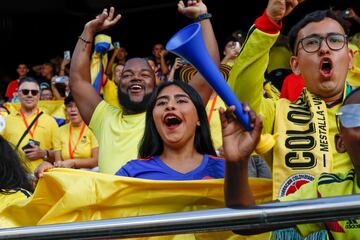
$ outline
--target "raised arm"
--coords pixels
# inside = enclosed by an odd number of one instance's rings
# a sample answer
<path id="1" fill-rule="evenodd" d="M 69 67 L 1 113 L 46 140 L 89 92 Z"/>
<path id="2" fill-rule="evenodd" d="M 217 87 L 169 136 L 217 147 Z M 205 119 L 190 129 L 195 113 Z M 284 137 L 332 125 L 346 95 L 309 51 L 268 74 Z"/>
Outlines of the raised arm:
<path id="1" fill-rule="evenodd" d="M 113 65 L 115 61 L 115 59 L 119 51 L 119 48 L 115 48 L 111 57 L 108 63 L 106 70 L 106 72 L 105 72 L 108 78 L 108 79 L 113 80 L 115 79 L 112 79 L 113 77 Z"/>
<path id="2" fill-rule="evenodd" d="M 115 10 L 112 6 L 110 10 L 104 9 L 102 13 L 92 20 L 87 23 L 86 24 L 82 33 L 80 36 L 75 48 L 72 59 L 70 69 L 70 88 L 81 115 L 86 124 L 89 124 L 92 115 L 96 107 L 100 102 L 102 100 L 91 84 L 90 69 L 90 57 L 94 36 L 96 33 L 111 27 L 115 25 L 121 17 L 120 15 L 114 15 Z"/>
<path id="3" fill-rule="evenodd" d="M 250 111 L 249 106 L 244 104 L 244 111 L 249 112 L 252 131 L 245 131 L 241 123 L 236 120 L 233 113 L 236 107 L 232 106 L 225 112 L 223 108 L 220 109 L 220 116 L 222 128 L 223 144 L 224 157 L 226 161 L 224 190 L 225 192 L 225 200 L 226 206 L 235 208 L 242 207 L 250 207 L 255 205 L 255 203 L 248 180 L 248 160 L 251 154 L 254 150 L 260 138 L 262 127 L 262 121 L 261 117 L 257 116 L 254 111 Z"/>
<path id="4" fill-rule="evenodd" d="M 290 13 L 297 4 L 303 0 L 269 0 L 266 10 L 260 18 L 256 19 L 255 23 L 248 32 L 247 39 L 240 52 L 232 68 L 228 81 L 229 85 L 237 97 L 242 102 L 248 102 L 252 110 L 254 110 L 257 114 L 261 113 L 264 118 L 264 132 L 268 133 L 272 132 L 275 112 L 275 107 L 274 100 L 263 98 L 263 92 L 264 74 L 267 68 L 269 59 L 269 53 L 270 49 L 276 41 L 279 35 L 282 26 L 281 21 L 283 17 Z"/>
<path id="5" fill-rule="evenodd" d="M 160 56 L 160 64 L 161 70 L 163 75 L 168 75 L 170 72 L 168 65 L 166 61 L 166 56 L 168 53 L 168 51 L 164 49 L 162 51 L 161 49 Z"/>
<path id="6" fill-rule="evenodd" d="M 200 22 L 201 23 L 202 35 L 204 39 L 207 49 L 212 59 L 217 66 L 221 65 L 220 64 L 220 58 L 218 46 L 213 30 L 212 25 L 209 19 L 205 19 Z M 183 1 L 178 1 L 178 11 L 182 14 L 192 19 L 196 19 L 198 16 L 208 12 L 206 5 L 200 0 L 194 0 L 192 1 L 188 1 L 186 7 Z M 207 82 L 200 73 L 196 73 L 192 79 L 189 84 L 197 90 L 201 97 L 205 107 L 211 95 L 213 90 Z"/>
<path id="7" fill-rule="evenodd" d="M 235 108 L 232 105 L 226 112 L 222 107 L 220 110 L 220 114 L 222 129 L 224 154 L 226 162 L 225 169 L 225 176 L 224 187 L 225 203 L 227 207 L 234 208 L 250 208 L 255 206 L 255 202 L 248 179 L 248 159 L 259 141 L 262 129 L 262 121 L 261 117 L 257 116 L 254 111 L 250 111 L 248 104 L 243 106 L 244 111 L 249 112 L 251 125 L 253 130 L 249 132 L 244 130 L 240 123 L 235 118 L 233 112 Z M 235 233 L 243 235 L 252 235 L 287 227 L 292 227 L 293 225 L 286 225 L 281 226 L 271 227 L 253 230 L 242 230 L 240 231 L 234 230 Z"/>

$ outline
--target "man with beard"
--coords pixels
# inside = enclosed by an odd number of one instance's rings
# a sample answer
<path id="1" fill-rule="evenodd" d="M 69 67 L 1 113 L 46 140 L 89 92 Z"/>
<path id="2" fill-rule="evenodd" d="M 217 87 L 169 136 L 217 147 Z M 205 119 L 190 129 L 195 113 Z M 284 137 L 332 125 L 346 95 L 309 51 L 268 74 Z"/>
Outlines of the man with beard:
<path id="1" fill-rule="evenodd" d="M 155 86 L 155 76 L 153 71 L 149 66 L 145 59 L 135 58 L 128 60 L 125 65 L 118 86 L 118 95 L 119 101 L 122 106 L 121 110 L 110 105 L 101 99 L 90 83 L 90 56 L 94 35 L 98 32 L 109 28 L 117 23 L 121 16 L 119 15 L 115 16 L 113 6 L 109 11 L 106 9 L 94 19 L 86 24 L 82 33 L 79 37 L 72 59 L 70 73 L 70 83 L 71 91 L 77 104 L 84 121 L 89 125 L 98 140 L 100 148 L 99 155 L 99 168 L 100 172 L 113 174 L 119 169 L 128 161 L 138 157 L 138 145 L 143 135 L 145 124 L 145 112 L 147 104 Z M 202 32 L 207 48 L 211 50 L 210 54 L 214 60 L 218 65 L 220 60 L 216 41 L 209 18 L 208 17 L 200 21 L 202 28 Z M 208 16 L 206 5 L 200 0 L 190 2 L 187 7 L 182 1 L 179 2 L 178 7 L 179 12 L 190 18 L 197 19 L 200 15 Z M 199 73 L 193 79 L 191 84 L 201 95 L 203 102 L 207 103 L 212 90 Z"/>

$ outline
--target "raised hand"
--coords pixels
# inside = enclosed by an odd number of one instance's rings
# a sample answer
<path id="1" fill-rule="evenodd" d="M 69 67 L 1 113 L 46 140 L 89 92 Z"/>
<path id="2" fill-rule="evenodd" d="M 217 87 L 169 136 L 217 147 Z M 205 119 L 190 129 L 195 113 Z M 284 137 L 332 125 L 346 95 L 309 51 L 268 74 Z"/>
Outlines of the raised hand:
<path id="1" fill-rule="evenodd" d="M 250 119 L 250 124 L 253 129 L 252 131 L 246 131 L 243 127 L 239 121 L 237 121 L 234 115 L 235 106 L 230 106 L 226 112 L 223 108 L 220 108 L 220 116 L 222 128 L 223 144 L 223 148 L 224 156 L 227 161 L 237 162 L 242 161 L 248 161 L 248 158 L 254 150 L 260 138 L 262 129 L 262 120 L 260 116 L 256 116 L 255 112 L 250 110 L 249 106 L 247 104 L 243 104 L 244 111 L 249 113 Z"/>
<path id="2" fill-rule="evenodd" d="M 120 20 L 121 16 L 122 15 L 118 14 L 115 17 L 115 11 L 114 7 L 110 7 L 109 11 L 105 8 L 102 13 L 97 16 L 96 17 L 96 18 L 86 23 L 85 28 L 92 32 L 94 34 L 101 31 L 109 28 L 113 26 Z"/>
<path id="3" fill-rule="evenodd" d="M 178 11 L 182 14 L 189 18 L 194 19 L 198 17 L 198 16 L 202 14 L 207 13 L 207 9 L 206 5 L 201 1 L 203 0 L 191 0 L 187 1 L 187 7 L 182 0 L 180 1 L 179 1 L 177 5 L 178 7 Z"/>
<path id="4" fill-rule="evenodd" d="M 269 17 L 276 22 L 280 22 L 282 19 L 284 17 L 291 13 L 294 8 L 300 3 L 304 1 L 305 0 L 269 0 L 267 7 L 266 12 Z"/>
<path id="5" fill-rule="evenodd" d="M 347 19 L 352 19 L 356 20 L 358 17 L 358 16 L 355 11 L 351 8 L 349 8 L 346 10 L 350 12 L 348 14 L 343 17 Z"/>
<path id="6" fill-rule="evenodd" d="M 42 176 L 43 178 L 44 172 L 45 172 L 49 169 L 53 168 L 54 167 L 51 163 L 44 161 L 46 162 L 41 163 L 35 170 L 34 174 L 37 179 L 41 178 Z"/>

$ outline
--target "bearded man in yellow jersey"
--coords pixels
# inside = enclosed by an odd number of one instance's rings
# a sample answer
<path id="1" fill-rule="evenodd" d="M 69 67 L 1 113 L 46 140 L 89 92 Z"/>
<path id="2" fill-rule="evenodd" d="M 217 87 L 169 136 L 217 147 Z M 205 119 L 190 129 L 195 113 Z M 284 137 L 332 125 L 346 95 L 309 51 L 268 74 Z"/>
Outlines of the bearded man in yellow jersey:
<path id="1" fill-rule="evenodd" d="M 22 150 L 25 154 L 26 163 L 32 172 L 34 172 L 35 168 L 44 161 L 54 161 L 54 156 L 52 142 L 53 136 L 58 127 L 56 121 L 50 116 L 40 111 L 37 106 L 40 98 L 40 90 L 38 82 L 35 79 L 27 77 L 19 81 L 18 94 L 20 102 L 20 110 L 11 114 L 6 117 L 6 127 L 2 133 L 3 137 L 20 150 Z"/>
<path id="2" fill-rule="evenodd" d="M 110 10 L 105 9 L 98 17 L 88 22 L 85 26 L 75 48 L 71 64 L 70 75 L 70 87 L 76 103 L 79 109 L 83 119 L 93 131 L 99 143 L 99 171 L 105 173 L 113 174 L 121 168 L 127 161 L 137 158 L 138 154 L 138 146 L 144 132 L 145 122 L 145 113 L 147 104 L 155 86 L 155 75 L 145 59 L 139 58 L 134 58 L 127 61 L 122 72 L 118 85 L 118 96 L 122 109 L 113 107 L 101 99 L 90 83 L 90 56 L 94 35 L 98 32 L 109 28 L 115 25 L 122 16 L 114 14 L 115 10 L 111 6 Z M 200 21 L 202 28 L 202 32 L 206 45 L 209 50 L 211 56 L 218 66 L 220 61 L 217 43 L 213 33 L 212 27 L 209 18 Z M 189 2 L 187 7 L 182 1 L 179 2 L 178 7 L 179 12 L 188 17 L 194 19 L 202 15 L 207 13 L 207 7 L 201 0 Z M 212 91 L 200 74 L 196 74 L 190 84 L 194 87 L 201 96 L 205 106 L 210 96 Z"/>

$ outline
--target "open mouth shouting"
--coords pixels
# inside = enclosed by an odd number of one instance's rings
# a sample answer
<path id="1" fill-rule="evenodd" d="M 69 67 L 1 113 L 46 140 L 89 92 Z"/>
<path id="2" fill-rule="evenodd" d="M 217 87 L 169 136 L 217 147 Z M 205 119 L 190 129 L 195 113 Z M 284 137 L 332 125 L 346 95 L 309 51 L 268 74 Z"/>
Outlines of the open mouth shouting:
<path id="1" fill-rule="evenodd" d="M 321 59 L 320 64 L 320 73 L 323 78 L 328 79 L 332 76 L 333 70 L 333 64 L 331 59 L 326 57 L 325 57 Z"/>
<path id="2" fill-rule="evenodd" d="M 170 114 L 166 114 L 163 121 L 168 128 L 170 129 L 174 129 L 178 127 L 182 122 L 182 119 L 176 115 L 172 113 L 168 113 Z"/>
<path id="3" fill-rule="evenodd" d="M 70 117 L 74 118 L 78 116 L 78 115 L 75 111 L 74 113 L 70 113 Z"/>
<path id="4" fill-rule="evenodd" d="M 128 87 L 128 91 L 132 94 L 136 94 L 141 93 L 144 91 L 144 86 L 141 85 L 137 83 L 135 84 L 133 84 Z"/>

